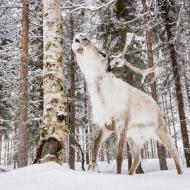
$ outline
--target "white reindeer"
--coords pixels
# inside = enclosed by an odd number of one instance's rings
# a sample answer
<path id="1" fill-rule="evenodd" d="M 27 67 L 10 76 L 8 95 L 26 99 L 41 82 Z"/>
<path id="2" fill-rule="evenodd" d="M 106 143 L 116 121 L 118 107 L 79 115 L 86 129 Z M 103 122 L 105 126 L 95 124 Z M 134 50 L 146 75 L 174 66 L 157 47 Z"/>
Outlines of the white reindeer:
<path id="1" fill-rule="evenodd" d="M 161 142 L 167 148 L 174 160 L 178 174 L 182 174 L 182 170 L 180 164 L 177 150 L 167 129 L 166 124 L 160 111 L 157 104 L 152 97 L 137 89 L 125 82 L 115 77 L 107 71 L 109 60 L 106 54 L 100 50 L 85 36 L 81 34 L 77 34 L 74 38 L 72 48 L 76 56 L 79 66 L 85 77 L 90 97 L 94 122 L 100 126 L 99 132 L 95 140 L 92 153 L 92 161 L 89 166 L 89 169 L 93 170 L 97 170 L 97 160 L 98 152 L 103 141 L 113 132 L 117 132 L 119 135 L 119 141 L 117 157 L 117 173 L 121 173 L 122 158 L 122 154 L 125 143 L 126 138 L 132 152 L 133 162 L 128 174 L 133 175 L 140 162 L 140 153 L 141 147 L 146 140 L 155 139 Z"/>

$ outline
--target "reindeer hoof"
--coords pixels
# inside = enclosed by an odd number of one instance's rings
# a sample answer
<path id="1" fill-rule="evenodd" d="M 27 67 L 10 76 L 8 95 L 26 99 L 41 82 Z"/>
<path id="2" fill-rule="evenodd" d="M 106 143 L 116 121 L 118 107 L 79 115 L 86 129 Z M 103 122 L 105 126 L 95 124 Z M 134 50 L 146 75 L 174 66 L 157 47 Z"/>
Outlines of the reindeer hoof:
<path id="1" fill-rule="evenodd" d="M 91 162 L 88 167 L 88 171 L 99 172 L 97 163 L 95 162 Z"/>
<path id="2" fill-rule="evenodd" d="M 134 172 L 130 171 L 129 170 L 128 175 L 134 175 Z"/>
<path id="3" fill-rule="evenodd" d="M 178 175 L 182 175 L 183 173 L 183 169 L 182 171 L 181 169 L 177 171 Z"/>

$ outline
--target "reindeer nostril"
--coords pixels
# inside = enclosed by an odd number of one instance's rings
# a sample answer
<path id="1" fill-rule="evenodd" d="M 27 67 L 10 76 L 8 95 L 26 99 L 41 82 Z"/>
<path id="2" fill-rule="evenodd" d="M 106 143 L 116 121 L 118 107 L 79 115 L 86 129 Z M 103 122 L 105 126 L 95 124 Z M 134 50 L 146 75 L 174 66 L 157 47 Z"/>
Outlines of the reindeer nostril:
<path id="1" fill-rule="evenodd" d="M 79 43 L 81 42 L 77 39 L 75 39 L 75 42 Z"/>

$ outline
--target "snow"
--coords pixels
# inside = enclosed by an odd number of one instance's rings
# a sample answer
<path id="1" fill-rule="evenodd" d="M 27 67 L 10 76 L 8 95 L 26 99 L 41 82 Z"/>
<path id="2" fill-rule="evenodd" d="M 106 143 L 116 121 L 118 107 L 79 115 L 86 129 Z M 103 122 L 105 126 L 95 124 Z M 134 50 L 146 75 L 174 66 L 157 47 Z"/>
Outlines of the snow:
<path id="1" fill-rule="evenodd" d="M 142 164 L 146 174 L 138 174 L 131 176 L 126 175 L 126 171 L 124 169 L 124 173 L 120 175 L 115 174 L 115 161 L 110 164 L 103 162 L 99 164 L 101 173 L 92 173 L 80 171 L 75 171 L 68 169 L 66 165 L 62 166 L 52 162 L 41 164 L 32 165 L 24 168 L 14 170 L 6 173 L 0 174 L 0 189 L 3 190 L 69 190 L 122 190 L 126 189 L 131 190 L 172 190 L 189 190 L 190 186 L 190 169 L 184 169 L 184 175 L 177 175 L 172 161 L 170 159 L 168 163 L 170 170 L 168 171 L 158 171 L 158 160 L 157 159 L 153 160 L 144 160 Z M 124 168 L 127 163 L 124 160 Z"/>

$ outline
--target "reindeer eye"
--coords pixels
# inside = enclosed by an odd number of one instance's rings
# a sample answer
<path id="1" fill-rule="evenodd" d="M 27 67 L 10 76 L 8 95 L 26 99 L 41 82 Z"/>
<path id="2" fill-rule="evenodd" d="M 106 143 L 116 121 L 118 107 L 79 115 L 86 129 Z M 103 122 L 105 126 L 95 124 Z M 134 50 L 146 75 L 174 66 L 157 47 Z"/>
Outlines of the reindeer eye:
<path id="1" fill-rule="evenodd" d="M 105 59 L 107 56 L 107 54 L 103 52 L 100 51 L 99 54 L 102 55 Z"/>

